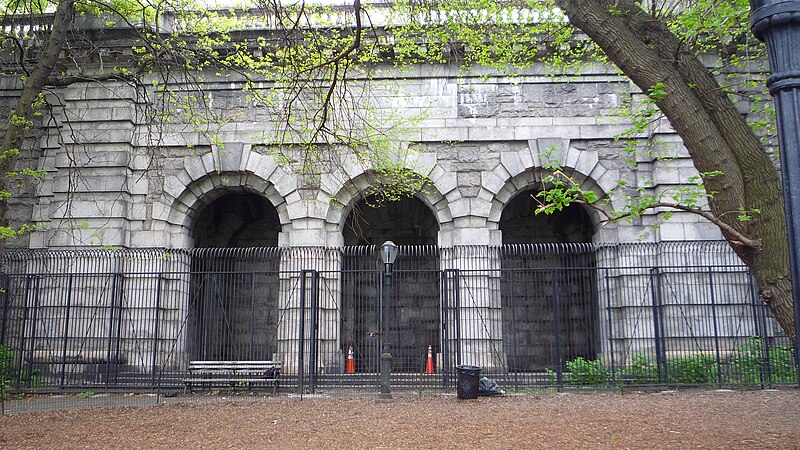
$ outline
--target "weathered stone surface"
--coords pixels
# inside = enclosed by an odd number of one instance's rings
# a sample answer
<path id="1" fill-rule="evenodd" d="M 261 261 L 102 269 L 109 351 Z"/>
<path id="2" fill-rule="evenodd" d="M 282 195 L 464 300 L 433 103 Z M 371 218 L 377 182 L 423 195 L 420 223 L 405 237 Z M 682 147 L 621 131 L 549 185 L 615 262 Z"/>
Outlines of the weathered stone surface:
<path id="1" fill-rule="evenodd" d="M 381 68 L 384 77 L 367 96 L 376 100 L 376 114 L 381 117 L 412 117 L 420 122 L 397 137 L 396 147 L 410 152 L 394 159 L 431 180 L 431 191 L 418 194 L 438 220 L 438 243 L 494 243 L 503 232 L 500 222 L 503 208 L 521 193 L 542 188 L 543 166 L 556 160 L 586 188 L 594 190 L 601 197 L 618 188 L 619 180 L 660 193 L 685 184 L 696 174 L 686 151 L 667 122 L 657 124 L 655 145 L 632 155 L 624 150 L 625 142 L 614 138 L 630 126 L 615 113 L 627 98 L 640 103 L 643 97 L 637 88 L 605 66 L 594 66 L 567 79 L 548 77 L 539 65 L 512 77 L 477 69 L 474 73 L 461 73 L 455 65 L 413 67 L 393 81 L 394 67 Z M 49 171 L 16 217 L 42 223 L 74 213 L 101 229 L 107 214 L 119 219 L 118 230 L 143 228 L 165 234 L 158 242 L 192 246 L 191 230 L 166 224 L 191 224 L 198 208 L 231 192 L 254 192 L 265 197 L 278 210 L 284 227 L 281 242 L 314 242 L 309 234 L 291 238 L 313 222 L 326 231 L 314 240 L 333 243 L 351 210 L 375 180 L 370 167 L 352 159 L 312 182 L 279 165 L 266 144 L 282 126 L 266 106 L 253 103 L 241 90 L 243 80 L 209 77 L 207 98 L 217 114 L 228 121 L 214 131 L 224 147 L 211 147 L 208 136 L 179 121 L 155 128 L 145 125 L 141 101 L 125 83 L 80 83 L 54 91 L 65 108 L 56 119 L 71 126 L 52 126 L 55 122 L 43 121 L 41 137 L 29 142 L 39 153 L 35 166 Z M 661 225 L 661 240 L 718 238 L 715 228 L 696 216 L 677 213 L 672 225 Z M 602 228 L 593 215 L 593 241 L 629 241 L 642 234 L 656 221 L 655 213 L 646 213 L 643 221 Z M 10 75 L 0 77 L 0 94 L 3 104 L 18 94 L 19 81 Z M 150 235 L 138 230 L 131 238 L 113 238 L 136 247 L 148 241 Z M 57 231 L 45 230 L 28 245 L 41 246 L 52 241 Z M 62 228 L 60 243 L 84 241 L 85 230 L 74 230 L 78 238 L 70 240 Z M 80 192 L 70 212 L 62 211 L 70 198 Z M 614 207 L 621 207 L 621 192 L 612 197 Z M 366 88 L 360 83 L 353 84 L 354 93 Z M 105 198 L 117 196 L 118 203 Z"/>

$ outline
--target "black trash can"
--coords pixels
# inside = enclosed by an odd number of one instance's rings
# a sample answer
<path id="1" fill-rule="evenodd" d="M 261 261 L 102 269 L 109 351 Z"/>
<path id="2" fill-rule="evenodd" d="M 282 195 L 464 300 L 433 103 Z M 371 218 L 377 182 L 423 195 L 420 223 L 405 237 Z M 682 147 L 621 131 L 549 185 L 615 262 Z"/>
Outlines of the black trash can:
<path id="1" fill-rule="evenodd" d="M 456 366 L 457 372 L 457 399 L 474 399 L 478 398 L 481 368 L 477 366 L 467 365 Z"/>

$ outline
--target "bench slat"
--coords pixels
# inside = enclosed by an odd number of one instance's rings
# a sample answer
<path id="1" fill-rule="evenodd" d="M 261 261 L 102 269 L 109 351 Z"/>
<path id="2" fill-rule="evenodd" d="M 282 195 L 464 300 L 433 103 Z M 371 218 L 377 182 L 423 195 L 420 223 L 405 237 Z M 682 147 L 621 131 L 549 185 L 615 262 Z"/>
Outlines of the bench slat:
<path id="1" fill-rule="evenodd" d="M 230 379 L 232 378 L 195 378 L 193 379 L 184 379 L 183 382 L 186 383 L 198 384 L 219 383 L 227 384 L 228 383 L 246 382 L 257 383 L 262 383 L 271 384 L 276 382 L 276 379 L 252 378 Z"/>
<path id="2" fill-rule="evenodd" d="M 273 361 L 190 361 L 188 369 L 192 377 L 181 380 L 189 390 L 192 386 L 217 387 L 229 386 L 235 389 L 237 383 L 247 383 L 253 385 L 273 385 L 273 392 L 277 389 L 282 363 Z"/>

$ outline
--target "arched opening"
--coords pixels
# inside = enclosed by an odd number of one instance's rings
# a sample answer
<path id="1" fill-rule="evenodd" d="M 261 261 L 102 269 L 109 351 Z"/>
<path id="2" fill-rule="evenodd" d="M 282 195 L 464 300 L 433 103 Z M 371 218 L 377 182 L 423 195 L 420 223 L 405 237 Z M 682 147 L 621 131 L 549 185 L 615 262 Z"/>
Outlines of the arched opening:
<path id="1" fill-rule="evenodd" d="M 347 217 L 343 233 L 345 246 L 368 245 L 380 245 L 389 239 L 398 245 L 436 245 L 439 226 L 434 216 L 428 207 L 420 200 L 416 198 L 406 198 L 396 201 L 380 201 L 374 196 L 369 196 L 357 203 Z"/>
<path id="2" fill-rule="evenodd" d="M 595 256 L 589 245 L 591 241 L 594 229 L 591 219 L 581 205 L 573 204 L 554 214 L 534 214 L 537 204 L 533 197 L 539 191 L 527 190 L 519 194 L 508 203 L 502 212 L 499 226 L 503 240 L 502 267 L 503 342 L 510 371 L 538 371 L 546 368 L 553 369 L 561 362 L 580 357 L 594 360 L 597 350 L 597 297 L 595 279 Z"/>
<path id="3" fill-rule="evenodd" d="M 281 226 L 276 208 L 265 198 L 253 193 L 238 192 L 226 194 L 214 200 L 203 208 L 198 214 L 193 230 L 195 248 L 244 247 L 273 247 L 278 245 L 278 234 L 281 230 Z"/>
<path id="4" fill-rule="evenodd" d="M 357 371 L 378 372 L 380 349 L 380 304 L 382 265 L 379 260 L 379 246 L 388 239 L 402 247 L 395 263 L 392 302 L 389 312 L 389 339 L 393 357 L 393 371 L 419 373 L 424 367 L 428 343 L 432 345 L 435 353 L 440 351 L 440 304 L 438 275 L 439 261 L 438 251 L 436 247 L 439 225 L 431 210 L 420 200 L 414 197 L 380 204 L 374 197 L 367 197 L 356 204 L 346 219 L 343 235 L 346 246 L 343 263 L 344 268 L 341 331 L 343 350 L 347 351 L 349 345 L 353 346 Z"/>
<path id="5" fill-rule="evenodd" d="M 198 212 L 192 232 L 195 248 L 192 260 L 192 271 L 188 351 L 192 360 L 270 360 L 277 349 L 278 298 L 279 286 L 278 267 L 279 259 L 276 249 L 256 251 L 241 249 L 245 247 L 277 247 L 280 224 L 275 206 L 259 194 L 240 192 L 223 193 L 207 204 Z"/>
<path id="6" fill-rule="evenodd" d="M 594 229 L 591 219 L 582 206 L 578 204 L 571 204 L 558 213 L 548 215 L 535 213 L 538 204 L 534 198 L 538 191 L 532 190 L 527 190 L 514 197 L 503 209 L 500 220 L 500 226 L 503 244 L 561 243 L 591 242 Z"/>

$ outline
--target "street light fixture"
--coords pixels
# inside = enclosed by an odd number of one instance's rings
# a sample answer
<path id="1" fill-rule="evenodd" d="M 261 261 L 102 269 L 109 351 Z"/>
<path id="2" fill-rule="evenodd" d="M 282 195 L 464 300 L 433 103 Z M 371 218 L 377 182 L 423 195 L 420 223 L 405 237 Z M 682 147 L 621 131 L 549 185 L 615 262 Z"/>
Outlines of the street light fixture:
<path id="1" fill-rule="evenodd" d="M 391 399 L 390 386 L 390 377 L 392 361 L 392 356 L 390 352 L 389 337 L 389 311 L 391 300 L 392 288 L 393 266 L 398 253 L 398 246 L 391 241 L 387 241 L 382 244 L 380 252 L 381 259 L 384 265 L 384 280 L 382 292 L 381 319 L 382 352 L 380 357 L 381 361 L 380 372 L 380 389 L 379 398 L 384 399 Z"/>
<path id="2" fill-rule="evenodd" d="M 750 0 L 751 12 L 751 28 L 754 35 L 766 44 L 770 67 L 772 74 L 767 80 L 766 84 L 775 102 L 785 209 L 793 296 L 795 331 L 795 361 L 800 369 L 800 333 L 797 332 L 800 324 L 800 59 L 798 51 L 800 47 L 800 0 Z"/>
<path id="3" fill-rule="evenodd" d="M 398 246 L 391 241 L 387 241 L 382 244 L 381 249 L 381 257 L 382 261 L 387 268 L 392 265 L 395 261 L 398 253 Z"/>

